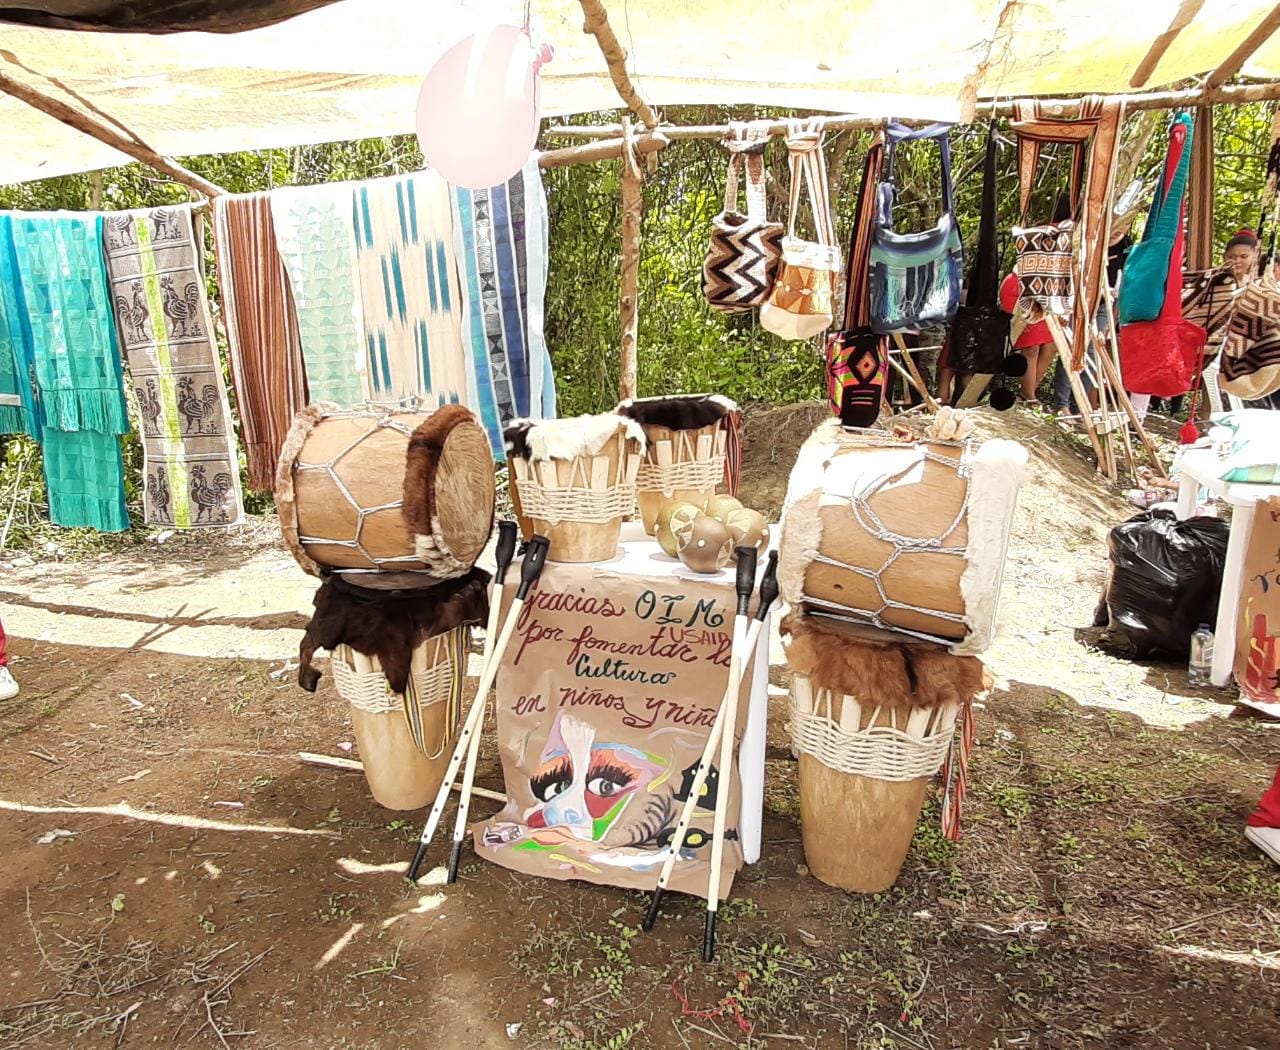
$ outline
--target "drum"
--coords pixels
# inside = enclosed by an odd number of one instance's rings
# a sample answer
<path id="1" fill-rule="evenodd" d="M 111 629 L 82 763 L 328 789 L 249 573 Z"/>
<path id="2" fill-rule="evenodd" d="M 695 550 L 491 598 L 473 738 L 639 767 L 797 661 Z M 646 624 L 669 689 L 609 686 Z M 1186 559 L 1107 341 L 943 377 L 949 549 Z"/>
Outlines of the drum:
<path id="1" fill-rule="evenodd" d="M 513 505 L 525 537 L 540 533 L 550 539 L 549 561 L 584 563 L 608 560 L 616 555 L 621 522 L 634 508 L 637 476 L 645 446 L 645 434 L 634 421 L 612 413 L 545 421 L 517 421 L 505 430 Z"/>
<path id="2" fill-rule="evenodd" d="M 1025 471 L 1027 451 L 1014 441 L 992 440 L 978 446 L 953 442 L 900 440 L 880 431 L 842 429 L 834 420 L 820 426 L 802 448 L 791 476 L 783 513 L 778 576 L 784 598 L 794 609 L 892 635 L 944 643 L 957 653 L 976 654 L 990 645 L 1016 495 Z"/>
<path id="3" fill-rule="evenodd" d="M 494 462 L 486 432 L 471 412 L 459 405 L 446 405 L 434 412 L 400 410 L 387 406 L 343 410 L 333 405 L 311 405 L 298 413 L 283 448 L 277 474 L 276 503 L 285 540 L 304 570 L 320 576 L 320 566 L 344 570 L 426 571 L 440 578 L 453 578 L 469 571 L 486 545 L 492 528 L 495 496 Z"/>
<path id="4" fill-rule="evenodd" d="M 911 843 L 931 779 L 951 755 L 958 717 L 966 716 L 973 697 L 988 687 L 986 673 L 976 658 L 955 656 L 928 642 L 897 645 L 861 642 L 807 618 L 791 615 L 781 625 L 793 679 L 788 729 L 799 764 L 800 813 L 806 862 L 816 878 L 843 889 L 875 894 L 889 888 L 897 879 Z"/>
<path id="5" fill-rule="evenodd" d="M 390 810 L 412 810 L 428 806 L 438 790 L 452 752 L 462 698 L 470 631 L 469 627 L 461 627 L 428 639 L 413 651 L 408 686 L 404 694 L 392 693 L 376 656 L 367 656 L 341 644 L 331 654 L 331 671 L 339 694 L 348 701 L 354 734 L 371 794 L 380 805 Z"/>
<path id="6" fill-rule="evenodd" d="M 725 464 L 733 412 L 737 413 L 737 405 L 723 396 L 702 394 L 627 400 L 619 404 L 616 411 L 640 424 L 647 438 L 647 446 L 637 479 L 637 501 L 646 533 L 654 535 L 657 515 L 664 505 L 674 499 L 703 506 L 725 479 Z"/>

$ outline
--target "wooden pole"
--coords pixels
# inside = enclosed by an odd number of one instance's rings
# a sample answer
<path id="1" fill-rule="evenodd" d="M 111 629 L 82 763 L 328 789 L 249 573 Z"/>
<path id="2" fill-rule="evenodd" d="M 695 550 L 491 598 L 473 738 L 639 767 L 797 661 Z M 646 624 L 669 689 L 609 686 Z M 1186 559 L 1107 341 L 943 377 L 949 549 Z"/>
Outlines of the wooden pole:
<path id="1" fill-rule="evenodd" d="M 928 411 L 935 413 L 939 410 L 939 406 L 928 390 L 925 381 L 905 343 L 902 333 L 894 332 L 893 338 L 896 345 L 910 375 L 900 368 L 898 369 L 909 383 L 917 388 L 923 399 Z M 889 360 L 891 364 L 896 364 L 890 354 Z"/>
<path id="2" fill-rule="evenodd" d="M 1280 80 L 1258 84 L 1226 85 L 1208 90 L 1199 88 L 1110 96 L 1125 103 L 1126 111 L 1161 110 L 1208 105 L 1232 105 L 1280 99 Z M 558 138 L 612 138 L 621 134 L 620 124 L 613 123 L 597 125 L 559 125 L 548 128 L 546 134 Z M 671 141 L 703 139 L 720 140 L 728 133 L 728 124 L 675 126 L 667 124 L 660 129 Z M 866 129 L 884 127 L 886 119 L 849 114 L 819 118 L 822 130 Z M 1080 99 L 1076 98 L 1040 99 L 1040 104 L 1047 115 L 1058 117 L 1069 116 L 1078 110 Z M 1013 101 L 979 102 L 975 107 L 974 120 L 992 116 L 1013 116 Z M 784 121 L 760 122 L 771 136 L 785 136 L 786 125 Z"/>
<path id="3" fill-rule="evenodd" d="M 1206 81 L 1206 89 L 1218 89 L 1239 72 L 1243 65 L 1280 27 L 1280 4 L 1277 4 L 1246 39 L 1210 74 Z"/>
<path id="4" fill-rule="evenodd" d="M 1099 470 L 1105 470 L 1105 457 L 1093 424 L 1091 404 L 1086 394 L 1078 373 L 1072 369 L 1072 352 L 1058 318 L 1051 314 L 1046 314 L 1044 319 L 1062 364 L 1066 371 L 1085 431 L 1094 450 Z M 1102 353 L 1098 357 L 1106 357 Z"/>
<path id="5" fill-rule="evenodd" d="M 1157 37 L 1135 71 L 1128 86 L 1136 89 L 1144 87 L 1168 49 L 1183 29 L 1187 27 L 1199 13 L 1204 4 L 1204 0 L 1183 0 L 1167 30 Z"/>
<path id="6" fill-rule="evenodd" d="M 57 99 L 52 97 L 5 73 L 0 72 L 0 90 L 74 129 L 100 141 L 190 188 L 202 196 L 213 197 L 225 194 L 227 191 L 150 148 L 135 135 L 128 137 L 104 123 Z"/>
<path id="7" fill-rule="evenodd" d="M 608 15 L 602 0 L 579 0 L 585 17 L 584 32 L 595 36 L 606 62 L 609 74 L 619 95 L 630 110 L 643 125 L 651 130 L 657 128 L 661 121 L 657 112 L 642 96 L 630 78 L 626 66 L 628 56 L 610 25 Z"/>
<path id="8" fill-rule="evenodd" d="M 623 117 L 624 153 L 622 159 L 621 193 L 622 197 L 621 242 L 621 340 L 620 399 L 637 397 L 638 276 L 640 252 L 642 201 L 642 174 L 638 158 L 632 149 L 634 141 L 629 118 Z"/>
<path id="9" fill-rule="evenodd" d="M 584 163 L 622 158 L 623 154 L 624 139 L 618 138 L 602 140 L 545 152 L 539 155 L 539 164 L 542 170 Z M 653 132 L 633 137 L 634 150 L 641 155 L 652 154 L 666 147 L 670 142 L 663 132 Z"/>

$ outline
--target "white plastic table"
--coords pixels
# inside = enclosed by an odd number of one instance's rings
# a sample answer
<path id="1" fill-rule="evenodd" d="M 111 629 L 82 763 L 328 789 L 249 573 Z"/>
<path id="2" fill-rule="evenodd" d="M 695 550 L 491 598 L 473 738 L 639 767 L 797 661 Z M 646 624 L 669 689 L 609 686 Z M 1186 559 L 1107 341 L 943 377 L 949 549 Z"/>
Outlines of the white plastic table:
<path id="1" fill-rule="evenodd" d="M 1181 474 L 1176 512 L 1180 520 L 1193 516 L 1201 488 L 1231 505 L 1233 511 L 1220 591 L 1211 670 L 1211 684 L 1221 687 L 1230 683 L 1234 661 L 1239 599 L 1241 594 L 1243 560 L 1258 500 L 1280 495 L 1280 485 L 1225 482 L 1214 476 L 1222 471 L 1222 462 L 1212 448 L 1183 447 L 1175 458 L 1173 469 Z"/>

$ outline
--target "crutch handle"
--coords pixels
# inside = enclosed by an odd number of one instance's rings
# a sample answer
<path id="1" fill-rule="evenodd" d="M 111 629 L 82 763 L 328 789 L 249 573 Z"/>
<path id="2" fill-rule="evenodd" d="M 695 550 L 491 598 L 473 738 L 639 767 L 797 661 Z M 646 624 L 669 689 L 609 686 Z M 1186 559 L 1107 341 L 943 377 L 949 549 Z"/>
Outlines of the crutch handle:
<path id="1" fill-rule="evenodd" d="M 521 568 L 521 580 L 517 593 L 517 597 L 522 600 L 527 597 L 528 593 L 541 574 L 549 550 L 550 542 L 545 536 L 535 535 L 529 542 Z"/>
<path id="2" fill-rule="evenodd" d="M 496 558 L 496 572 L 494 578 L 495 584 L 500 586 L 504 584 L 507 571 L 514 557 L 517 539 L 518 529 L 516 521 L 504 519 L 498 522 L 498 537 L 495 554 Z"/>
<path id="3" fill-rule="evenodd" d="M 735 588 L 737 596 L 737 616 L 744 617 L 748 615 L 751 595 L 755 587 L 758 553 L 755 547 L 744 547 L 736 548 L 737 572 Z"/>
<path id="4" fill-rule="evenodd" d="M 780 592 L 777 580 L 777 569 L 778 555 L 777 551 L 771 551 L 768 558 L 766 569 L 759 588 L 759 604 L 756 615 L 757 619 L 763 621 L 767 617 L 770 608 L 778 598 Z"/>

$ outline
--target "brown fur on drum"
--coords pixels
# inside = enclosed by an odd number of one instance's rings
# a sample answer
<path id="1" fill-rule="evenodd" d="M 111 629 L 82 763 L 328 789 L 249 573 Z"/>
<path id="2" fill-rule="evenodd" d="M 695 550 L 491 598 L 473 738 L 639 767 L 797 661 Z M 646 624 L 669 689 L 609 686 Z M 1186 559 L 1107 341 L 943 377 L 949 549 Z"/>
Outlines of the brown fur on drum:
<path id="1" fill-rule="evenodd" d="M 359 587 L 336 573 L 327 577 L 313 599 L 315 610 L 300 644 L 298 682 L 303 689 L 314 693 L 322 674 L 311 664 L 317 649 L 332 650 L 341 643 L 365 655 L 376 657 L 393 692 L 402 693 L 408 685 L 413 650 L 426 640 L 464 625 L 481 624 L 487 620 L 489 573 L 475 567 L 464 576 L 440 582 L 428 588 L 408 590 L 376 590 Z"/>
<path id="2" fill-rule="evenodd" d="M 791 670 L 809 677 L 815 687 L 855 697 L 864 705 L 906 708 L 959 704 L 989 689 L 992 679 L 978 658 L 958 656 L 933 643 L 891 643 L 868 640 L 819 624 L 813 618 L 791 613 L 781 621 L 780 632 L 789 638 L 785 650 Z"/>
<path id="3" fill-rule="evenodd" d="M 433 521 L 437 516 L 435 492 L 435 480 L 446 441 L 457 425 L 474 420 L 472 413 L 461 405 L 450 404 L 442 407 L 416 428 L 410 439 L 406 456 L 402 513 L 410 532 L 420 535 L 430 535 L 433 531 Z"/>
<path id="4" fill-rule="evenodd" d="M 300 567 L 309 574 L 318 577 L 322 575 L 320 567 L 304 550 L 299 539 L 293 467 L 302 449 L 315 426 L 328 414 L 337 410 L 337 406 L 330 403 L 318 403 L 306 406 L 297 412 L 283 444 L 277 465 L 275 495 L 277 511 L 286 544 Z"/>

